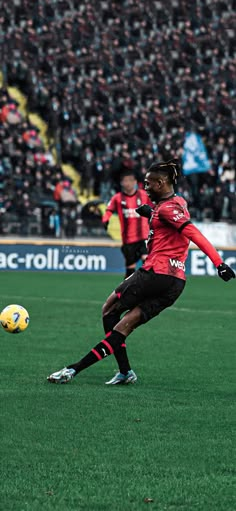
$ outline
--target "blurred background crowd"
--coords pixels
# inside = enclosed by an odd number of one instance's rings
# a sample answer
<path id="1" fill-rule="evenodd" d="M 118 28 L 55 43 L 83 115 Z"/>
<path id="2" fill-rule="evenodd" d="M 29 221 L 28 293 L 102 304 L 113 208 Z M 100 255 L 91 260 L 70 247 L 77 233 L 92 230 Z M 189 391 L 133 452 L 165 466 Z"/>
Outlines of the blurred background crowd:
<path id="1" fill-rule="evenodd" d="M 29 234 L 29 218 L 36 231 L 41 219 L 43 233 L 61 236 L 62 230 L 66 236 L 75 236 L 78 219 L 81 215 L 80 198 L 89 199 L 95 195 L 106 203 L 119 186 L 120 175 L 125 169 L 135 170 L 141 187 L 145 171 L 154 159 L 164 160 L 176 156 L 182 157 L 186 131 L 201 134 L 210 162 L 209 172 L 195 173 L 181 179 L 177 191 L 187 199 L 193 217 L 201 221 L 236 221 L 235 137 L 236 119 L 235 111 L 236 95 L 235 81 L 236 71 L 235 25 L 236 1 L 188 0 L 173 0 L 169 2 L 149 0 L 106 0 L 99 2 L 95 0 L 4 0 L 0 23 L 2 79 L 3 84 L 0 97 L 0 230 L 4 234 L 5 214 L 14 214 L 20 225 L 20 233 Z M 50 149 L 46 149 L 36 126 L 20 114 L 18 104 L 8 94 L 7 85 L 17 87 L 27 96 L 27 110 L 37 112 L 47 122 L 49 147 L 56 149 L 56 160 Z M 80 196 L 75 192 L 70 181 L 63 173 L 61 162 L 71 163 L 80 176 Z"/>

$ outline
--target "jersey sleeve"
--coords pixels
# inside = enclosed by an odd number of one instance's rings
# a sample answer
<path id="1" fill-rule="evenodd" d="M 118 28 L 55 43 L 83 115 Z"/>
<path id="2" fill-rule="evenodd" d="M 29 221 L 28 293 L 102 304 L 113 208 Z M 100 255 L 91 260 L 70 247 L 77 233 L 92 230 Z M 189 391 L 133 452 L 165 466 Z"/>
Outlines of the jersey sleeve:
<path id="1" fill-rule="evenodd" d="M 182 231 L 183 235 L 185 236 L 195 244 L 208 256 L 215 266 L 217 268 L 223 261 L 219 254 L 213 246 L 201 232 L 197 228 L 197 227 L 190 223 L 184 227 Z"/>
<path id="2" fill-rule="evenodd" d="M 177 230 L 181 232 L 182 229 L 191 222 L 189 213 L 187 209 L 187 206 L 186 208 L 174 202 L 169 201 L 165 204 L 163 204 L 159 210 L 159 216 L 160 220 L 167 224 L 171 225 Z"/>
<path id="3" fill-rule="evenodd" d="M 102 218 L 102 222 L 104 223 L 108 222 L 110 218 L 115 211 L 117 211 L 117 195 L 114 195 L 111 199 L 108 204 L 105 212 Z"/>

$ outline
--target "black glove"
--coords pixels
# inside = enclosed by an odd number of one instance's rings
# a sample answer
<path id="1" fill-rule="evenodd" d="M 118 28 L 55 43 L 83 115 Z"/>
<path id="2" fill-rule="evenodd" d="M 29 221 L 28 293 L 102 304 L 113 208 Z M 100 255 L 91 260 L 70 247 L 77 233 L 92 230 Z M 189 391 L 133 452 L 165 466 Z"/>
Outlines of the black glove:
<path id="1" fill-rule="evenodd" d="M 144 204 L 140 206 L 135 210 L 139 215 L 147 218 L 150 219 L 153 211 L 151 207 L 147 204 Z"/>
<path id="2" fill-rule="evenodd" d="M 107 221 L 108 222 L 103 222 L 104 229 L 107 231 L 109 222 Z"/>
<path id="3" fill-rule="evenodd" d="M 232 278 L 235 278 L 235 274 L 233 270 L 226 264 L 225 263 L 221 263 L 217 268 L 219 277 L 225 281 L 227 282 L 228 281 Z"/>

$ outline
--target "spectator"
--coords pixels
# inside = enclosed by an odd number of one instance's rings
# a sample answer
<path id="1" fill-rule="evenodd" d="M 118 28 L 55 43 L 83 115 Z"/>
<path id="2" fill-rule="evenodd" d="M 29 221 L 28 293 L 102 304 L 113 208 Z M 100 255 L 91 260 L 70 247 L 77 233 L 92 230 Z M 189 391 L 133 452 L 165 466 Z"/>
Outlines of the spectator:
<path id="1" fill-rule="evenodd" d="M 20 232 L 19 230 L 20 235 L 24 236 L 29 234 L 29 218 L 32 213 L 32 207 L 29 199 L 29 195 L 27 193 L 23 193 L 22 197 L 20 201 L 17 206 L 16 210 L 18 214 L 20 221 Z"/>
<path id="2" fill-rule="evenodd" d="M 60 216 L 56 208 L 53 208 L 49 214 L 48 221 L 49 219 L 49 229 L 51 230 L 53 238 L 54 237 L 59 238 L 61 234 L 61 227 Z"/>
<path id="3" fill-rule="evenodd" d="M 219 185 L 215 187 L 213 198 L 213 220 L 217 222 L 222 218 L 222 212 L 224 204 L 224 195 L 221 186 L 219 186 Z"/>
<path id="4" fill-rule="evenodd" d="M 77 203 L 77 199 L 75 190 L 72 188 L 71 183 L 68 179 L 62 181 L 58 200 L 61 206 L 62 207 L 69 206 L 73 205 Z M 54 197 L 55 199 L 55 194 Z"/>
<path id="5" fill-rule="evenodd" d="M 64 226 L 63 224 L 64 229 L 64 233 L 67 238 L 75 238 L 77 231 L 77 225 L 78 213 L 76 205 L 71 205 L 70 207 L 65 209 L 63 217 Z"/>

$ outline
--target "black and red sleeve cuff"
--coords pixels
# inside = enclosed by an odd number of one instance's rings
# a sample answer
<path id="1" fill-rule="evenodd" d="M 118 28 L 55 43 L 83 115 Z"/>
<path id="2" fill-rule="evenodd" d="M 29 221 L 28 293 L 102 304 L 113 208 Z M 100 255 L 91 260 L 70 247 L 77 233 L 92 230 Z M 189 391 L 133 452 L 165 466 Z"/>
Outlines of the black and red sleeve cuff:
<path id="1" fill-rule="evenodd" d="M 180 232 L 181 233 L 184 228 L 188 225 L 192 223 L 190 220 L 189 220 L 185 222 L 177 229 L 179 233 Z"/>

